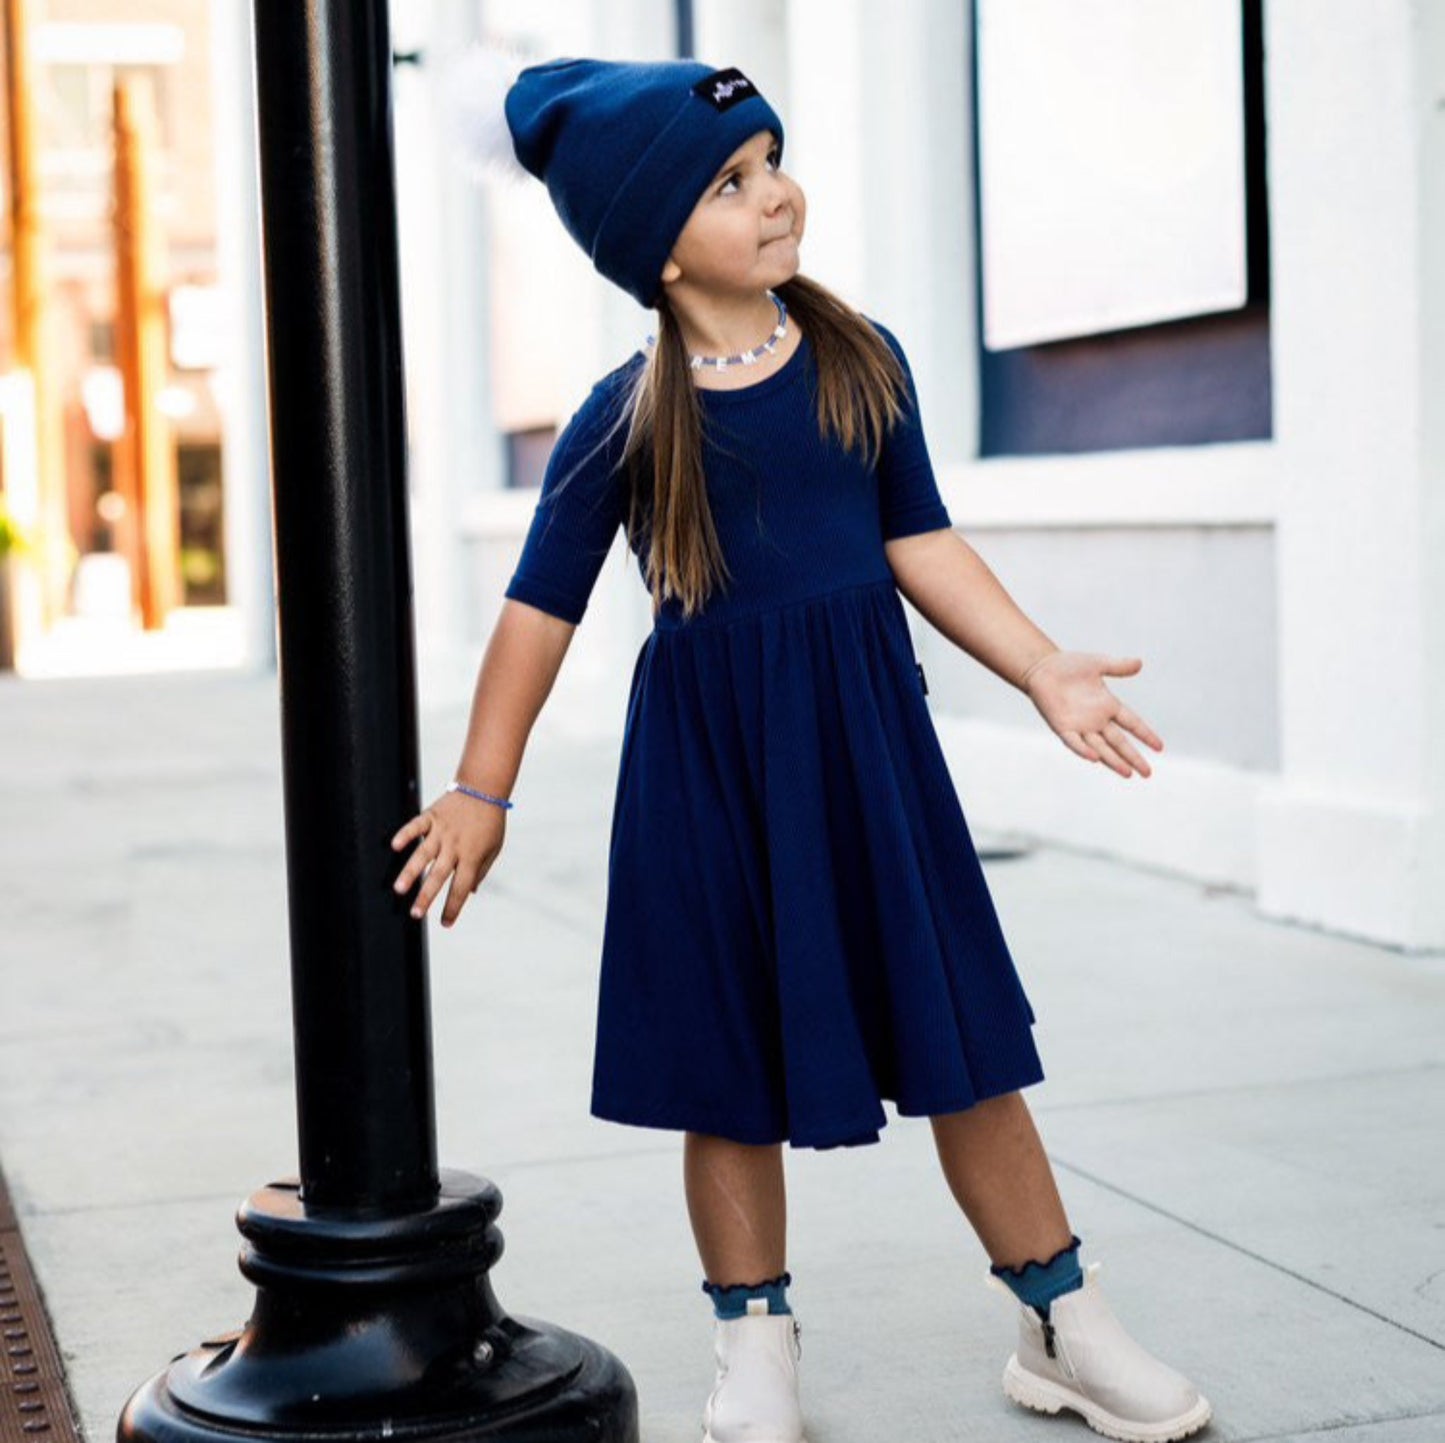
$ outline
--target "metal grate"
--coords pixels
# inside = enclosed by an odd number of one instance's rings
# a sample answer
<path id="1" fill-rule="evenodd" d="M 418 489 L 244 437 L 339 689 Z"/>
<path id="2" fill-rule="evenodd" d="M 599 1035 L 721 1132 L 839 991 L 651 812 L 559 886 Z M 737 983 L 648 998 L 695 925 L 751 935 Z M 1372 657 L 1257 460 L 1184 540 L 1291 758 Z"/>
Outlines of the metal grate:
<path id="1" fill-rule="evenodd" d="M 2 1171 L 0 1171 L 0 1443 L 79 1443 L 80 1436 L 68 1395 L 59 1352 L 41 1301 Z"/>

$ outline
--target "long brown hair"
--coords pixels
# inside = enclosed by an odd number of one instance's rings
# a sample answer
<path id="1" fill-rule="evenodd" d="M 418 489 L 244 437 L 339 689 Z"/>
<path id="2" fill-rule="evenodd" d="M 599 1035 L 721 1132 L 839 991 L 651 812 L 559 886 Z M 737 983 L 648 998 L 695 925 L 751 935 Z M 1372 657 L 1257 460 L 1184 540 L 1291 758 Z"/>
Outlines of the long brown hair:
<path id="1" fill-rule="evenodd" d="M 687 618 L 697 613 L 717 586 L 725 586 L 729 575 L 707 499 L 703 462 L 703 416 L 689 361 L 689 351 L 676 315 L 664 297 L 658 304 L 660 320 L 656 344 L 628 393 L 618 425 L 629 423 L 628 437 L 619 463 L 627 472 L 630 497 L 626 521 L 629 543 L 634 551 L 646 541 L 645 579 L 656 612 L 667 597 L 677 597 Z M 857 450 L 868 466 L 875 465 L 885 435 L 902 415 L 907 392 L 903 370 L 889 345 L 865 318 L 822 285 L 799 274 L 774 288 L 808 339 L 817 370 L 816 413 L 821 435 L 836 435 L 844 450 Z"/>

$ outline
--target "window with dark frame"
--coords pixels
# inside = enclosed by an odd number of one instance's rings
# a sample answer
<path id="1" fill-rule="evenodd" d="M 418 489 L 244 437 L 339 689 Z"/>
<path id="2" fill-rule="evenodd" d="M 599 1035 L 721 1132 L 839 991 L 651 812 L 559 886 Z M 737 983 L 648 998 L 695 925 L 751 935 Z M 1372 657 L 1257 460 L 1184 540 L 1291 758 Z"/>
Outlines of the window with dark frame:
<path id="1" fill-rule="evenodd" d="M 1268 221 L 1261 0 L 1242 0 L 1240 42 L 1242 77 L 1246 297 L 1243 306 L 1229 310 L 995 350 L 988 349 L 979 325 L 979 456 L 1048 454 L 1266 439 L 1272 435 Z M 984 203 L 980 181 L 979 0 L 971 0 L 972 60 L 972 175 L 975 223 L 975 315 L 984 316 Z"/>

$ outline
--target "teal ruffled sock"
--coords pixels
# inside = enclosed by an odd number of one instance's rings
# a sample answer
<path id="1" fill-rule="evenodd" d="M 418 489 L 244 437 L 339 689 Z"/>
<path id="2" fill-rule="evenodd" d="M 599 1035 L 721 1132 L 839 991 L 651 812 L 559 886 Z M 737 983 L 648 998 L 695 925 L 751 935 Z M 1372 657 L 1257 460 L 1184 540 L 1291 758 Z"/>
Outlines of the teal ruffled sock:
<path id="1" fill-rule="evenodd" d="M 1082 1239 L 1071 1233 L 1071 1243 L 1057 1252 L 1046 1261 L 1030 1259 L 1019 1267 L 992 1264 L 989 1271 L 1002 1279 L 1023 1303 L 1033 1306 L 1043 1320 L 1048 1320 L 1051 1299 L 1083 1286 L 1083 1275 L 1077 1255 Z"/>
<path id="2" fill-rule="evenodd" d="M 768 1303 L 768 1313 L 792 1314 L 786 1296 L 786 1288 L 792 1281 L 790 1272 L 785 1271 L 776 1277 L 756 1284 L 718 1285 L 704 1279 L 701 1289 L 712 1297 L 715 1317 L 727 1319 L 743 1316 L 747 1311 L 747 1303 L 750 1298 L 765 1298 Z"/>

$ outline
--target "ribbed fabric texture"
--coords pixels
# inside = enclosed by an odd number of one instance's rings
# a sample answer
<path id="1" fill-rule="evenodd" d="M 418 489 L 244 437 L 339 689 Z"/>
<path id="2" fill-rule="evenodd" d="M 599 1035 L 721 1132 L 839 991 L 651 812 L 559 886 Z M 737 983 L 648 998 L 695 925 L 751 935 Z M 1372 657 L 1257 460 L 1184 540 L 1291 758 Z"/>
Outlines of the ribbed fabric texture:
<path id="1" fill-rule="evenodd" d="M 950 517 L 939 495 L 924 434 L 911 367 L 892 331 L 868 318 L 897 354 L 907 378 L 907 411 L 886 441 L 876 472 L 819 434 L 812 407 L 811 348 L 805 335 L 782 368 L 746 389 L 722 391 L 699 388 L 707 435 L 704 463 L 720 543 L 733 574 L 729 594 L 714 593 L 705 612 L 688 625 L 715 624 L 824 592 L 891 576 L 880 542 L 951 526 Z M 640 350 L 597 383 L 557 438 L 544 473 L 539 502 L 506 595 L 579 624 L 600 570 L 626 515 L 627 495 L 620 465 L 627 425 L 617 423 L 626 393 L 646 358 Z M 669 598 L 660 622 L 681 625 L 681 605 Z M 645 576 L 644 551 L 638 551 L 638 576 Z"/>
<path id="2" fill-rule="evenodd" d="M 505 112 L 519 162 L 545 183 L 561 222 L 600 272 L 631 294 L 645 308 L 654 308 L 662 292 L 661 270 L 691 213 L 729 156 L 760 131 L 772 130 L 781 152 L 785 138 L 782 120 L 745 75 L 732 66 L 719 70 L 698 60 L 626 61 L 563 57 L 523 68 L 505 97 Z"/>
<path id="3" fill-rule="evenodd" d="M 1082 1239 L 1071 1233 L 1071 1242 L 1046 1260 L 1030 1259 L 1019 1267 L 992 1264 L 989 1271 L 1003 1280 L 1023 1303 L 1033 1306 L 1042 1318 L 1048 1319 L 1050 1302 L 1056 1297 L 1083 1286 L 1083 1274 L 1077 1257 Z"/>
<path id="4" fill-rule="evenodd" d="M 778 1276 L 752 1284 L 717 1285 L 704 1278 L 701 1289 L 712 1297 L 715 1317 L 725 1319 L 740 1317 L 747 1313 L 749 1299 L 766 1299 L 768 1314 L 792 1314 L 785 1290 L 792 1280 L 790 1272 L 785 1271 Z"/>
<path id="5" fill-rule="evenodd" d="M 954 1111 L 1043 1079 L 1031 1029 L 1035 1018 L 1006 945 L 930 713 L 884 541 L 949 526 L 929 460 L 910 371 L 907 413 L 873 469 L 818 433 L 807 336 L 779 370 L 743 390 L 700 391 L 708 438 L 705 462 L 710 501 L 733 582 L 687 623 L 674 599 L 665 602 L 633 665 L 611 826 L 591 1105 L 593 1115 L 624 1123 L 716 1134 L 742 1142 L 828 1148 L 878 1142 L 887 1098 L 908 1116 Z M 577 622 L 622 520 L 625 493 L 607 467 L 625 441 L 621 430 L 591 458 L 628 370 L 640 356 L 602 380 L 560 437 L 508 596 Z M 897 338 L 873 322 L 905 364 Z"/>

